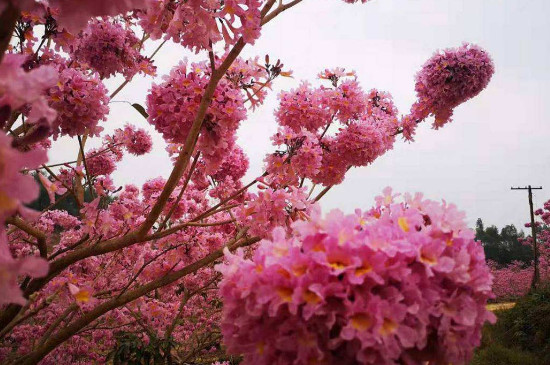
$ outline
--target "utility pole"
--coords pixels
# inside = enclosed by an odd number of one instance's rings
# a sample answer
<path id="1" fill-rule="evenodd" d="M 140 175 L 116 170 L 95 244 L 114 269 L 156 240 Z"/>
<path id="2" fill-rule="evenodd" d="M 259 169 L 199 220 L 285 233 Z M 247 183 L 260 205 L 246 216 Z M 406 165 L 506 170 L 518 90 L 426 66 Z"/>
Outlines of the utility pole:
<path id="1" fill-rule="evenodd" d="M 532 194 L 532 190 L 541 190 L 543 186 L 537 187 L 533 187 L 530 185 L 527 187 L 511 187 L 511 190 L 528 190 L 528 195 L 530 210 L 530 214 L 532 237 L 533 242 L 534 260 L 534 272 L 531 285 L 531 288 L 536 288 L 540 280 L 540 276 L 538 264 L 538 248 L 536 238 L 536 229 L 534 215 Z"/>

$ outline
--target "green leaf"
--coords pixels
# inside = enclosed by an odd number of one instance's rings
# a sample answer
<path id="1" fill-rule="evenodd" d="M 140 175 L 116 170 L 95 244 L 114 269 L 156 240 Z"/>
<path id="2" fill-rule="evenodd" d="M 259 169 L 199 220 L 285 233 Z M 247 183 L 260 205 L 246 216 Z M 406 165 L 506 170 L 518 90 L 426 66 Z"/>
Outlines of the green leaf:
<path id="1" fill-rule="evenodd" d="M 137 103 L 132 104 L 132 106 L 146 119 L 148 119 L 149 116 L 144 107 Z"/>

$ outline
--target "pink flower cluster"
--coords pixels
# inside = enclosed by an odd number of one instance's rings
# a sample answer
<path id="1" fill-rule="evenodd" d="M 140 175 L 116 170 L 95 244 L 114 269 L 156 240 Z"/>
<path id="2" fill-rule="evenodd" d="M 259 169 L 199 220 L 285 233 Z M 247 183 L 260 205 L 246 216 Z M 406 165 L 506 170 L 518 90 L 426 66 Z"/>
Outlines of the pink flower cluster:
<path id="1" fill-rule="evenodd" d="M 170 142 L 184 143 L 193 123 L 205 89 L 210 77 L 210 68 L 205 62 L 188 64 L 182 61 L 179 66 L 175 67 L 159 86 L 154 84 L 147 98 L 148 121 Z M 239 125 L 246 117 L 246 111 L 241 91 L 225 78 L 218 84 L 204 120 L 201 134 L 198 145 L 209 165 L 209 171 L 215 170 L 221 162 L 224 154 L 233 147 L 235 140 L 235 133 Z"/>
<path id="2" fill-rule="evenodd" d="M 250 193 L 246 204 L 238 208 L 236 212 L 236 217 L 240 224 L 247 226 L 250 234 L 262 237 L 269 237 L 274 228 L 280 226 L 289 226 L 294 221 L 307 219 L 311 213 L 313 207 L 311 203 L 307 201 L 307 195 L 306 188 L 300 188 L 290 187 L 287 189 L 273 189 L 262 186 L 257 194 Z"/>
<path id="3" fill-rule="evenodd" d="M 126 79 L 130 79 L 139 72 L 143 72 L 147 74 L 154 75 L 155 69 L 149 60 L 140 54 L 139 44 L 140 42 L 131 29 L 125 28 L 120 24 L 109 21 L 101 21 L 97 20 L 90 23 L 80 36 L 73 48 L 72 57 L 79 62 L 87 64 L 89 67 L 98 72 L 101 78 L 108 78 L 118 73 L 122 73 Z"/>
<path id="4" fill-rule="evenodd" d="M 131 153 L 137 156 L 145 154 L 150 152 L 153 144 L 151 136 L 143 129 L 138 129 L 132 125 L 128 124 L 122 129 L 118 129 L 115 131 L 114 140 L 116 142 L 122 143 L 129 153 Z"/>
<path id="5" fill-rule="evenodd" d="M 60 73 L 60 79 L 57 85 L 49 90 L 49 103 L 51 107 L 57 111 L 57 117 L 53 124 L 54 131 L 54 136 L 63 135 L 68 135 L 72 137 L 85 134 L 93 135 L 97 135 L 104 129 L 98 125 L 99 121 L 105 120 L 109 111 L 107 89 L 99 78 L 95 73 L 89 76 L 85 75 L 83 72 L 73 68 L 64 68 Z"/>
<path id="6" fill-rule="evenodd" d="M 446 49 L 435 53 L 423 66 L 416 76 L 416 90 L 418 101 L 412 106 L 410 115 L 406 116 L 403 121 L 405 136 L 410 139 L 414 133 L 415 125 L 430 115 L 436 117 L 432 127 L 437 129 L 450 121 L 455 107 L 477 95 L 487 86 L 494 72 L 494 65 L 488 53 L 476 45 L 464 43 L 461 47 Z"/>
<path id="7" fill-rule="evenodd" d="M 287 144 L 286 150 L 280 151 L 266 158 L 268 172 L 273 175 L 269 178 L 276 184 L 294 184 L 299 178 L 309 178 L 315 183 L 327 186 L 341 183 L 347 170 L 354 166 L 366 166 L 392 147 L 399 127 L 397 113 L 390 94 L 373 89 L 365 94 L 355 79 L 341 81 L 342 78 L 356 75 L 352 72 L 346 72 L 342 69 L 323 71 L 319 76 L 332 82 L 333 88 L 322 87 L 314 89 L 304 82 L 299 88 L 279 94 L 280 105 L 275 114 L 278 122 L 286 128 L 279 131 L 273 138 L 275 145 Z M 329 128 L 338 124 L 338 131 L 332 135 Z"/>
<path id="8" fill-rule="evenodd" d="M 298 88 L 287 92 L 283 92 L 279 94 L 279 107 L 275 112 L 275 117 L 280 125 L 289 127 L 298 131 L 304 128 L 312 132 L 315 132 L 322 128 L 326 127 L 332 120 L 332 114 L 326 102 L 325 93 L 325 89 L 314 89 L 307 82 L 303 82 Z"/>
<path id="9" fill-rule="evenodd" d="M 497 300 L 501 301 L 512 300 L 527 294 L 531 286 L 533 275 L 533 265 L 526 266 L 521 262 L 516 261 L 505 267 L 499 268 L 496 263 L 490 261 L 489 263 L 493 277 L 493 284 L 492 288 Z"/>
<path id="10" fill-rule="evenodd" d="M 107 176 L 114 172 L 116 168 L 116 164 L 115 161 L 119 159 L 115 153 L 111 150 L 106 151 L 93 149 L 86 153 L 86 161 L 87 173 L 91 176 L 98 176 L 102 175 Z"/>
<path id="11" fill-rule="evenodd" d="M 465 363 L 480 340 L 483 323 L 495 317 L 484 307 L 491 294 L 491 275 L 484 259 L 483 249 L 465 223 L 463 214 L 453 205 L 424 200 L 420 194 L 413 196 L 405 195 L 403 203 L 397 202 L 388 188 L 370 211 L 347 215 L 335 210 L 325 218 L 315 215 L 308 221 L 294 223 L 292 233 L 280 227 L 273 230 L 272 239 L 262 241 L 248 260 L 241 249 L 235 254 L 226 253 L 226 263 L 216 267 L 224 276 L 219 290 L 224 302 L 222 331 L 229 353 L 244 354 L 244 364 L 349 364 L 415 364 L 431 361 L 435 363 Z"/>
<path id="12" fill-rule="evenodd" d="M 211 42 L 216 43 L 223 40 L 227 44 L 234 44 L 241 36 L 246 43 L 253 43 L 260 35 L 261 22 L 260 6 L 262 2 L 258 0 L 192 0 L 183 2 L 171 0 L 157 0 L 149 2 L 147 9 L 139 14 L 141 27 L 155 39 L 163 38 L 171 39 L 184 46 L 197 52 L 203 49 L 211 49 Z"/>

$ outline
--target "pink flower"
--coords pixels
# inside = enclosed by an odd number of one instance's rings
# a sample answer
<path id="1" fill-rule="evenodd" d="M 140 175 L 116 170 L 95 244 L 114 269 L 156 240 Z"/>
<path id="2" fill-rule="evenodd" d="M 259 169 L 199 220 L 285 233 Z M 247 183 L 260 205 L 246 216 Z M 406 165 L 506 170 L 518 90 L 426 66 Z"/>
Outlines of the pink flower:
<path id="1" fill-rule="evenodd" d="M 256 194 L 251 194 L 248 202 L 237 210 L 236 214 L 238 221 L 242 224 L 250 227 L 249 232 L 254 235 L 258 235 L 262 237 L 268 237 L 274 227 L 287 225 L 291 222 L 308 218 L 312 205 L 307 200 L 306 188 L 299 189 L 294 187 L 290 187 L 286 190 L 282 189 L 263 188 Z"/>
<path id="2" fill-rule="evenodd" d="M 0 305 L 11 303 L 23 305 L 28 301 L 23 296 L 19 285 L 18 278 L 25 275 L 36 278 L 45 276 L 48 271 L 48 264 L 46 260 L 32 256 L 20 259 L 13 259 L 8 252 L 0 252 L 0 291 L 2 292 L 2 296 L 0 296 Z M 0 245 L 0 251 L 4 251 L 7 249 L 5 246 L 7 242 L 2 242 Z"/>
<path id="3" fill-rule="evenodd" d="M 245 42 L 253 44 L 260 34 L 261 24 L 260 7 L 263 1 L 255 0 L 193 0 L 186 2 L 175 2 L 168 0 L 149 1 L 147 9 L 139 14 L 141 20 L 140 24 L 146 32 L 150 33 L 153 39 L 158 39 L 164 35 L 164 39 L 170 39 L 198 52 L 203 49 L 210 49 L 210 42 L 217 43 L 223 40 L 227 44 L 234 44 L 241 36 Z"/>
<path id="4" fill-rule="evenodd" d="M 45 188 L 49 198 L 50 203 L 54 203 L 55 201 L 55 195 L 62 195 L 66 193 L 67 189 L 58 181 L 52 182 L 46 177 L 43 174 L 39 173 L 38 174 L 39 179 L 43 186 Z"/>
<path id="5" fill-rule="evenodd" d="M 24 55 L 6 54 L 3 59 L 0 65 L 0 107 L 8 106 L 7 112 L 16 111 L 27 104 L 31 109 L 29 114 L 28 122 L 35 123 L 41 119 L 45 119 L 51 123 L 56 117 L 56 112 L 48 106 L 45 90 L 55 85 L 59 75 L 53 66 L 42 66 L 27 72 L 21 67 L 26 60 Z"/>
<path id="6" fill-rule="evenodd" d="M 12 139 L 0 131 L 0 221 L 2 221 L 21 207 L 21 203 L 30 203 L 38 197 L 39 190 L 37 184 L 31 176 L 22 174 L 19 171 L 25 168 L 35 168 L 47 161 L 46 153 L 42 150 L 35 150 L 23 153 L 11 147 Z"/>
<path id="7" fill-rule="evenodd" d="M 115 160 L 114 162 L 115 157 L 111 151 L 106 151 L 102 152 L 94 149 L 87 152 L 86 155 L 86 165 L 88 174 L 91 176 L 110 175 L 116 168 Z"/>
<path id="8" fill-rule="evenodd" d="M 304 128 L 311 132 L 315 132 L 329 124 L 333 118 L 329 107 L 326 103 L 325 95 L 327 91 L 323 89 L 312 89 L 308 83 L 304 82 L 298 88 L 287 92 L 283 92 L 278 96 L 280 104 L 275 113 L 275 117 L 280 125 L 289 127 L 296 131 L 299 131 Z"/>
<path id="9" fill-rule="evenodd" d="M 484 307 L 491 294 L 491 276 L 484 259 L 483 248 L 474 241 L 472 232 L 466 229 L 463 217 L 455 213 L 455 207 L 422 199 L 420 195 L 404 197 L 405 201 L 400 203 L 394 200 L 390 190 L 385 190 L 385 197 L 370 212 L 347 215 L 335 210 L 324 219 L 314 214 L 309 221 L 296 221 L 291 232 L 279 227 L 272 231 L 271 238 L 262 241 L 248 260 L 240 249 L 234 255 L 226 251 L 226 263 L 216 267 L 224 275 L 219 291 L 224 301 L 222 332 L 229 352 L 244 354 L 244 364 L 308 363 L 312 362 L 378 364 L 387 363 L 433 361 L 464 363 L 470 358 L 474 346 L 479 345 L 483 323 L 495 317 Z M 435 339 L 448 346 L 426 346 Z"/>
<path id="10" fill-rule="evenodd" d="M 153 86 L 150 93 L 147 97 L 148 120 L 163 137 L 169 142 L 184 143 L 192 125 L 205 88 L 209 80 L 210 67 L 204 62 L 187 64 L 183 62 L 171 71 L 170 75 L 165 77 L 164 83 Z M 220 166 L 223 156 L 232 149 L 236 138 L 235 134 L 240 122 L 246 118 L 246 113 L 242 92 L 225 78 L 220 81 L 217 87 L 203 123 L 203 127 L 198 143 L 198 148 L 202 153 L 208 170 L 213 172 Z"/>

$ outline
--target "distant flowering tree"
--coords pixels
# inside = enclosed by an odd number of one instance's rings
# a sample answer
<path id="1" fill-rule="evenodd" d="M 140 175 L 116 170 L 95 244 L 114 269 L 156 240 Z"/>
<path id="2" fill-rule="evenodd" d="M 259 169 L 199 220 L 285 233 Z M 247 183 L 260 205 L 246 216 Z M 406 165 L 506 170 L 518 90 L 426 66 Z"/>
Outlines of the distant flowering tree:
<path id="1" fill-rule="evenodd" d="M 502 301 L 515 299 L 528 293 L 532 286 L 534 271 L 533 259 L 527 266 L 521 262 L 517 261 L 505 266 L 499 267 L 495 262 L 488 262 L 494 278 L 493 289 L 496 299 Z M 538 262 L 539 266 L 540 284 L 545 285 L 550 285 L 550 231 L 548 227 L 550 224 L 550 200 L 544 203 L 543 207 L 536 210 L 535 215 L 539 219 L 535 222 L 537 229 Z M 531 236 L 521 239 L 521 243 L 533 249 L 533 241 Z M 531 227 L 531 223 L 527 223 L 525 227 Z"/>
<path id="2" fill-rule="evenodd" d="M 275 116 L 279 129 L 271 139 L 276 150 L 265 157 L 265 172 L 247 184 L 242 181 L 248 169 L 248 159 L 236 140 L 236 133 L 249 112 L 262 104 L 275 79 L 292 75 L 280 61 L 240 58 L 243 48 L 254 43 L 269 22 L 302 1 L 250 0 L 82 0 L 0 0 L 0 220 L 0 362 L 21 364 L 56 364 L 142 361 L 147 362 L 188 363 L 208 357 L 217 364 L 229 364 L 231 355 L 242 356 L 247 364 L 423 363 L 465 363 L 480 340 L 482 324 L 494 317 L 483 307 L 491 295 L 491 276 L 481 248 L 465 224 L 463 215 L 452 205 L 424 200 L 421 195 L 399 197 L 388 188 L 371 209 L 346 216 L 336 210 L 323 218 L 317 202 L 354 167 L 367 166 L 391 149 L 400 135 L 411 142 L 417 125 L 432 115 L 434 129 L 448 123 L 455 107 L 478 94 L 488 83 L 494 70 L 489 55 L 471 43 L 437 53 L 426 63 L 416 77 L 417 100 L 406 115 L 399 114 L 389 93 L 374 89 L 364 92 L 354 73 L 340 68 L 320 72 L 322 87 L 303 82 L 294 89 L 280 94 Z M 130 184 L 120 187 L 111 176 L 126 154 L 143 155 L 152 151 L 151 135 L 129 123 L 105 134 L 110 100 L 138 74 L 155 75 L 153 55 L 142 54 L 148 39 L 175 42 L 205 58 L 200 62 L 181 61 L 147 92 L 146 105 L 132 104 L 164 138 L 174 167 L 169 176 L 151 179 L 140 187 Z M 61 137 L 75 138 L 79 147 L 67 161 L 47 165 L 47 152 Z M 50 204 L 39 213 L 27 207 L 39 196 L 38 180 Z M 120 74 L 126 80 L 110 94 L 102 80 Z M 77 216 L 59 208 L 62 201 L 72 201 L 80 208 Z M 91 138 L 99 138 L 100 147 L 85 146 Z"/>

